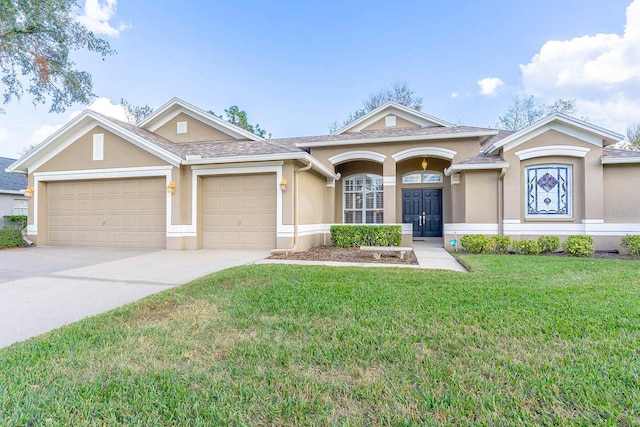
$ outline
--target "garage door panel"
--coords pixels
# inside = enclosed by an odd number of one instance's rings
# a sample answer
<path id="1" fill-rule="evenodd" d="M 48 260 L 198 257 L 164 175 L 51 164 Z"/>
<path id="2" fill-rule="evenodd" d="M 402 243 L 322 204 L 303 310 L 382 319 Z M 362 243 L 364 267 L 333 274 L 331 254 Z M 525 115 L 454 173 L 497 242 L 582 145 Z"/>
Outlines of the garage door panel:
<path id="1" fill-rule="evenodd" d="M 275 174 L 248 174 L 245 175 L 221 176 L 204 178 L 203 187 L 203 246 L 207 248 L 243 248 L 268 249 L 276 247 L 276 181 Z"/>
<path id="2" fill-rule="evenodd" d="M 138 247 L 165 247 L 166 233 L 166 192 L 163 179 L 141 179 L 83 182 L 70 182 L 48 183 L 48 216 L 47 231 L 48 243 L 54 245 L 113 246 Z"/>

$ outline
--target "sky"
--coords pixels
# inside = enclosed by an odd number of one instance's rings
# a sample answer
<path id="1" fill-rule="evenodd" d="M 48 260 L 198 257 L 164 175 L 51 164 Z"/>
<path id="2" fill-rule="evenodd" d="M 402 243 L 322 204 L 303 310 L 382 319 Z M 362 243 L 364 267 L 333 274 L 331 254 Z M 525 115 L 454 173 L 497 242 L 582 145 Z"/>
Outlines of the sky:
<path id="1" fill-rule="evenodd" d="M 78 20 L 110 44 L 118 53 L 103 60 L 97 54 L 79 51 L 74 56 L 78 68 L 91 72 L 96 99 L 90 108 L 123 119 L 119 101 L 123 97 L 133 104 L 158 108 L 174 97 L 219 114 L 234 104 L 247 112 L 249 121 L 267 130 L 274 138 L 326 134 L 330 123 L 344 120 L 368 95 L 395 82 L 405 82 L 423 101 L 423 111 L 451 123 L 495 128 L 515 95 L 534 95 L 545 104 L 560 99 L 575 99 L 579 115 L 598 125 L 623 134 L 628 125 L 640 122 L 640 0 L 502 0 L 340 1 L 255 1 L 79 0 Z M 0 114 L 0 156 L 17 158 L 22 149 L 41 142 L 88 106 L 77 105 L 60 114 L 48 113 L 49 105 L 34 105 L 27 95 L 2 106 L 5 114 Z"/>

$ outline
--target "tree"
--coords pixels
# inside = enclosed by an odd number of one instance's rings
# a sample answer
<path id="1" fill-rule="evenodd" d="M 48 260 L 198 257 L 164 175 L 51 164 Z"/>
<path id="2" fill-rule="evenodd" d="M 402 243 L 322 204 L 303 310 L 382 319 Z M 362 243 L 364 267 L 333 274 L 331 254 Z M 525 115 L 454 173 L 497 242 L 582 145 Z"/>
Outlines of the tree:
<path id="1" fill-rule="evenodd" d="M 76 20 L 78 7 L 76 0 L 0 0 L 0 67 L 2 78 L 4 104 L 9 103 L 14 97 L 20 99 L 25 91 L 31 95 L 34 103 L 45 103 L 50 99 L 50 112 L 63 112 L 68 107 L 75 103 L 87 104 L 95 96 L 92 92 L 92 79 L 88 72 L 76 70 L 75 64 L 70 58 L 70 52 L 83 49 L 99 53 L 103 58 L 114 53 L 107 42 L 97 37 L 83 25 Z"/>
<path id="2" fill-rule="evenodd" d="M 148 105 L 134 105 L 129 103 L 126 99 L 122 98 L 120 104 L 124 109 L 127 117 L 127 121 L 132 124 L 136 124 L 142 121 L 153 113 L 153 108 Z"/>
<path id="3" fill-rule="evenodd" d="M 557 99 L 554 103 L 546 105 L 537 101 L 533 95 L 517 95 L 513 97 L 512 102 L 508 107 L 505 115 L 498 118 L 500 122 L 499 127 L 506 130 L 517 131 L 524 128 L 549 115 L 556 113 L 560 113 L 571 116 L 576 116 L 576 99 L 569 100 Z M 585 117 L 581 117 L 582 120 L 589 120 Z"/>
<path id="4" fill-rule="evenodd" d="M 423 98 L 415 96 L 414 92 L 410 90 L 406 82 L 395 82 L 388 88 L 380 88 L 378 91 L 371 94 L 363 101 L 364 107 L 351 112 L 347 118 L 340 123 L 335 121 L 329 125 L 329 131 L 332 133 L 341 128 L 357 120 L 361 117 L 388 102 L 392 101 L 420 112 L 422 107 Z"/>
<path id="5" fill-rule="evenodd" d="M 634 124 L 627 126 L 626 133 L 628 144 L 625 144 L 625 148 L 633 150 L 640 151 L 640 123 L 636 123 L 638 124 Z"/>
<path id="6" fill-rule="evenodd" d="M 259 124 L 253 125 L 249 123 L 246 112 L 235 105 L 234 105 L 224 110 L 226 118 L 210 110 L 209 113 L 217 117 L 227 121 L 232 124 L 250 132 L 263 138 L 264 138 L 267 132 L 266 130 L 261 128 Z"/>

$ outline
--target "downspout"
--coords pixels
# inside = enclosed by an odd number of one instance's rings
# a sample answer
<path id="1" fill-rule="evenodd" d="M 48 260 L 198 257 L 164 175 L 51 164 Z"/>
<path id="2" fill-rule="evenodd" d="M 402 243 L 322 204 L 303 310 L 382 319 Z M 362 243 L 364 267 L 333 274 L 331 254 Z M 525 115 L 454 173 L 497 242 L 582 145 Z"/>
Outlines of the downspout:
<path id="1" fill-rule="evenodd" d="M 312 166 L 311 161 L 305 166 L 298 169 L 294 172 L 294 191 L 293 198 L 294 196 L 293 205 L 294 229 L 293 244 L 290 248 L 286 249 L 275 249 L 270 252 L 275 254 L 280 253 L 285 253 L 286 256 L 297 249 L 298 243 L 299 237 L 298 239 L 299 218 L 298 211 L 299 213 L 298 200 L 299 185 L 298 182 L 299 178 L 298 175 L 303 172 L 310 170 Z"/>
<path id="2" fill-rule="evenodd" d="M 507 168 L 502 168 L 499 176 L 498 185 L 498 234 L 501 235 L 504 233 L 503 221 L 504 215 L 504 177 L 507 171 Z"/>

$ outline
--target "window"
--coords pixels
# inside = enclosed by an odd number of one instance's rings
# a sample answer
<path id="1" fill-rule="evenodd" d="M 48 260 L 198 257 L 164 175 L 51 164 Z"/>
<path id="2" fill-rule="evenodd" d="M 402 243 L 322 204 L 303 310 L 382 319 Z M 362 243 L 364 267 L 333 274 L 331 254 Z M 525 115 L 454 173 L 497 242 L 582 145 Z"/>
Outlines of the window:
<path id="1" fill-rule="evenodd" d="M 24 216 L 28 215 L 28 200 L 26 199 L 14 199 L 13 204 L 13 215 L 24 215 Z"/>
<path id="2" fill-rule="evenodd" d="M 428 170 L 426 171 L 415 171 L 403 174 L 402 179 L 403 184 L 424 184 L 443 183 L 443 174 L 439 172 L 435 171 Z"/>
<path id="3" fill-rule="evenodd" d="M 526 212 L 527 216 L 541 217 L 545 216 L 560 217 L 570 217 L 572 213 L 572 209 L 571 196 L 572 196 L 571 181 L 572 170 L 570 165 L 536 165 L 538 166 L 527 167 L 525 171 L 526 181 Z"/>
<path id="4" fill-rule="evenodd" d="M 177 133 L 179 134 L 183 134 L 187 133 L 187 121 L 180 121 L 178 122 L 177 123 Z"/>
<path id="5" fill-rule="evenodd" d="M 93 135 L 93 160 L 95 161 L 104 160 L 104 134 L 100 133 Z"/>
<path id="6" fill-rule="evenodd" d="M 347 177 L 343 179 L 343 195 L 344 217 L 343 222 L 348 224 L 371 223 L 384 223 L 383 196 L 383 177 L 371 174 L 358 174 Z"/>

